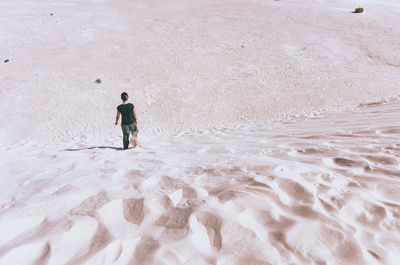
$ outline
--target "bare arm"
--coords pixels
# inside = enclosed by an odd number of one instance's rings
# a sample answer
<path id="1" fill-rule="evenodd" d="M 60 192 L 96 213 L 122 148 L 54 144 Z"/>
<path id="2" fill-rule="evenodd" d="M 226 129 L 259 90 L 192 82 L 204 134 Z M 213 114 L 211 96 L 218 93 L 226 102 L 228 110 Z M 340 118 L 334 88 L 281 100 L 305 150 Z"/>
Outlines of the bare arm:
<path id="1" fill-rule="evenodd" d="M 115 125 L 119 124 L 118 123 L 118 121 L 120 117 L 120 112 L 117 110 L 116 118 Z"/>
<path id="2" fill-rule="evenodd" d="M 137 120 L 138 122 L 137 117 L 135 111 L 135 109 L 133 109 L 133 115 L 137 123 Z"/>

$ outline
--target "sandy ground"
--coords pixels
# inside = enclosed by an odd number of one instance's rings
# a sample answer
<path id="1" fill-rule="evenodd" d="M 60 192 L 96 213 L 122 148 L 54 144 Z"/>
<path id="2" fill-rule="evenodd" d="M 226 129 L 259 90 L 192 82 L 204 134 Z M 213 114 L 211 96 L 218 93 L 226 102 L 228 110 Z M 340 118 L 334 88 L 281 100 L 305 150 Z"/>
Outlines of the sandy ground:
<path id="1" fill-rule="evenodd" d="M 1 0 L 0 8 L 0 265 L 114 264 L 119 265 L 201 265 L 318 264 L 331 265 L 400 264 L 400 98 L 400 45 L 400 4 L 396 0 L 368 1 L 216 0 L 212 1 L 50 0 Z M 113 125 L 121 91 L 129 92 L 139 119 L 139 139 L 145 148 L 122 151 L 121 128 Z M 353 9 L 362 6 L 364 14 L 352 14 Z"/>
<path id="2" fill-rule="evenodd" d="M 231 265 L 270 264 L 398 264 L 400 240 L 400 118 L 400 100 L 361 106 L 353 112 L 327 114 L 310 118 L 298 118 L 267 128 L 227 130 L 160 138 L 144 138 L 143 143 L 147 148 L 122 151 L 115 147 L 117 140 L 110 139 L 101 145 L 89 141 L 76 145 L 60 144 L 55 148 L 26 143 L 1 150 L 2 181 L 0 188 L 0 264 L 194 264 L 227 264 Z"/>
<path id="3" fill-rule="evenodd" d="M 126 0 L 84 1 L 46 0 L 40 1 L 18 0 L 1 0 L 0 5 L 2 12 L 0 19 L 0 84 L 0 142 L 19 141 L 23 138 L 50 141 L 63 138 L 116 136 L 121 132 L 112 127 L 120 92 L 127 91 L 136 107 L 143 132 L 154 134 L 159 132 L 167 134 L 246 125 L 261 126 L 269 121 L 287 116 L 355 106 L 360 103 L 399 95 L 400 57 L 398 51 L 400 35 L 399 20 L 400 6 L 397 1 L 268 1 L 228 1 L 224 0 L 202 1 L 130 1 Z M 350 13 L 357 6 L 364 6 L 365 14 Z"/>

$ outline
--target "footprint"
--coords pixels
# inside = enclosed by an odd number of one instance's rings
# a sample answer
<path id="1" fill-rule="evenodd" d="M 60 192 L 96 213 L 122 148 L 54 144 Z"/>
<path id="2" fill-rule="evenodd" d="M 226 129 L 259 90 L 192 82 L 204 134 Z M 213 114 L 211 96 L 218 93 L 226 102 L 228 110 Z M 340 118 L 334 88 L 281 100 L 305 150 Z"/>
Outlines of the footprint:
<path id="1" fill-rule="evenodd" d="M 278 243 L 283 247 L 290 252 L 293 252 L 293 248 L 288 244 L 286 238 L 286 234 L 283 232 L 285 231 L 277 231 L 273 232 L 270 232 L 269 235 L 272 241 Z"/>
<path id="2" fill-rule="evenodd" d="M 292 219 L 284 216 L 279 216 L 278 219 L 274 217 L 273 216 L 270 211 L 261 211 L 259 214 L 262 224 L 268 228 L 268 230 L 281 230 L 288 229 L 293 226 L 296 222 Z"/>
<path id="3" fill-rule="evenodd" d="M 378 227 L 381 222 L 384 221 L 387 215 L 385 208 L 371 203 L 365 202 L 364 202 L 362 207 L 363 209 L 362 213 L 356 218 L 357 221 L 365 225 L 374 227 Z"/>
<path id="4" fill-rule="evenodd" d="M 303 186 L 296 182 L 289 179 L 280 179 L 277 181 L 280 189 L 282 189 L 290 198 L 292 200 L 297 202 L 310 204 L 314 202 L 314 198 L 313 194 L 306 190 Z"/>
<path id="5" fill-rule="evenodd" d="M 221 203 L 227 202 L 233 199 L 243 195 L 243 192 L 235 190 L 229 189 L 229 187 L 223 187 L 221 188 L 213 188 L 209 190 L 207 189 L 210 195 L 216 196 L 219 200 Z"/>
<path id="6" fill-rule="evenodd" d="M 125 219 L 129 222 L 135 224 L 139 224 L 143 221 L 144 215 L 144 209 L 143 211 L 144 205 L 144 198 L 140 198 L 136 199 L 137 198 L 132 198 L 130 199 L 124 199 L 123 202 L 123 214 Z"/>
<path id="7" fill-rule="evenodd" d="M 368 161 L 374 162 L 378 164 L 385 165 L 397 165 L 397 160 L 393 158 L 386 156 L 366 156 L 366 159 L 370 160 Z"/>
<path id="8" fill-rule="evenodd" d="M 90 245 L 88 249 L 82 252 L 81 253 L 81 254 L 74 257 L 66 263 L 69 264 L 83 264 L 97 253 L 104 249 L 112 242 L 114 238 L 110 233 L 106 227 L 104 225 L 99 218 L 96 218 L 97 222 L 97 229 L 93 236 L 92 236 Z"/>
<path id="9" fill-rule="evenodd" d="M 167 213 L 161 216 L 155 223 L 156 225 L 166 227 L 164 228 L 173 229 L 182 229 L 187 227 L 189 218 L 192 212 L 192 208 L 171 208 L 173 209 L 169 209 Z"/>
<path id="10" fill-rule="evenodd" d="M 343 158 L 341 158 L 337 157 L 339 158 L 334 158 L 333 160 L 335 164 L 342 166 L 350 167 L 355 164 L 355 161 Z"/>
<path id="11" fill-rule="evenodd" d="M 171 240 L 180 240 L 187 236 L 189 230 L 189 218 L 192 212 L 192 208 L 169 208 L 166 214 L 163 215 L 156 220 L 155 225 L 164 227 L 163 236 Z"/>
<path id="12" fill-rule="evenodd" d="M 249 180 L 246 184 L 249 186 L 258 188 L 268 190 L 272 190 L 272 187 L 267 184 L 254 180 L 256 179 L 253 179 Z"/>
<path id="13" fill-rule="evenodd" d="M 76 207 L 72 209 L 68 212 L 72 215 L 76 215 L 93 216 L 96 210 L 102 207 L 110 201 L 105 190 L 103 190 L 97 194 L 88 198 Z"/>
<path id="14" fill-rule="evenodd" d="M 144 237 L 138 244 L 135 250 L 133 258 L 129 264 L 138 264 L 143 265 L 152 264 L 155 255 L 159 249 L 160 247 L 160 243 L 151 237 Z"/>
<path id="15" fill-rule="evenodd" d="M 332 213 L 336 211 L 336 210 L 333 206 L 326 202 L 322 199 L 318 197 L 319 202 L 320 202 L 323 207 L 327 212 Z"/>
<path id="16" fill-rule="evenodd" d="M 309 218 L 314 219 L 319 218 L 319 214 L 315 211 L 309 206 L 292 206 L 291 208 L 291 212 L 296 215 L 306 218 Z"/>
<path id="17" fill-rule="evenodd" d="M 359 245 L 357 245 L 355 241 L 350 239 L 346 239 L 343 243 L 341 243 L 338 247 L 334 252 L 334 253 L 343 263 L 344 264 L 367 264 L 363 258 L 363 256 L 360 248 Z"/>
<path id="18" fill-rule="evenodd" d="M 183 198 L 196 199 L 197 197 L 197 193 L 195 189 L 191 187 L 187 186 L 186 186 L 182 188 L 183 192 L 182 196 Z"/>
<path id="19" fill-rule="evenodd" d="M 210 241 L 211 245 L 218 250 L 220 250 L 222 246 L 221 228 L 222 224 L 222 219 L 217 216 L 209 212 L 201 212 L 197 214 L 197 217 L 200 223 L 201 223 L 206 227 L 208 236 Z"/>

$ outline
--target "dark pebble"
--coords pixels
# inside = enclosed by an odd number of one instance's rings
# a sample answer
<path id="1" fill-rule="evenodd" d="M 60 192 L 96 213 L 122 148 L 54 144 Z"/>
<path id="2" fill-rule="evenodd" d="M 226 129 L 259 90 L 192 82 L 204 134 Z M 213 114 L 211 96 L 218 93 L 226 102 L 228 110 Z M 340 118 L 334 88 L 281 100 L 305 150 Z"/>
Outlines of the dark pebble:
<path id="1" fill-rule="evenodd" d="M 95 82 L 96 83 L 100 84 L 102 81 L 100 79 L 96 79 Z"/>
<path id="2" fill-rule="evenodd" d="M 9 61 L 9 59 L 7 59 L 3 62 L 6 63 L 10 62 Z"/>

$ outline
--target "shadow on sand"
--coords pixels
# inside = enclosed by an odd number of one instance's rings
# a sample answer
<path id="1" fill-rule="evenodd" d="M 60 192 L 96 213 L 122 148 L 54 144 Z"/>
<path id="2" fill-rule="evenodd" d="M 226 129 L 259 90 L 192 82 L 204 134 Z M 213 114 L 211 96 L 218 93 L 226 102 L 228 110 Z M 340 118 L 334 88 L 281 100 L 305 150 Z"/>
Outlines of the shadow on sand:
<path id="1" fill-rule="evenodd" d="M 100 149 L 111 149 L 119 151 L 125 150 L 123 148 L 111 146 L 91 146 L 93 147 L 81 148 L 76 148 L 64 149 L 61 151 L 79 151 L 83 150 Z M 132 147 L 127 148 L 130 149 L 132 149 Z"/>

